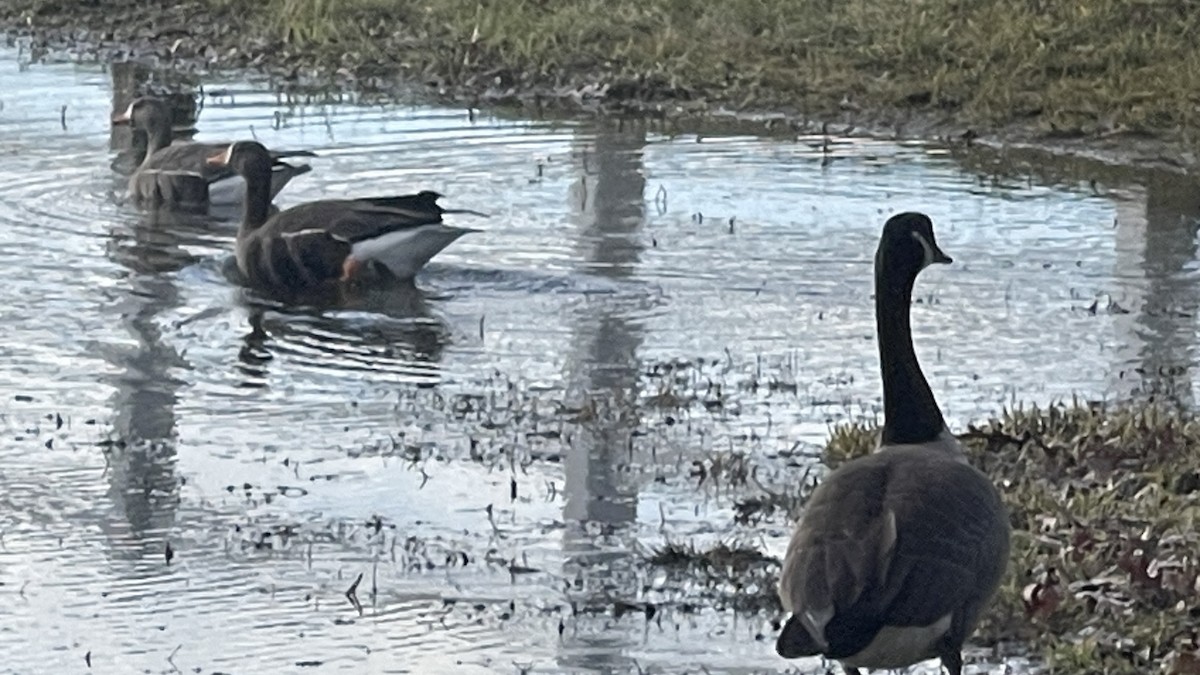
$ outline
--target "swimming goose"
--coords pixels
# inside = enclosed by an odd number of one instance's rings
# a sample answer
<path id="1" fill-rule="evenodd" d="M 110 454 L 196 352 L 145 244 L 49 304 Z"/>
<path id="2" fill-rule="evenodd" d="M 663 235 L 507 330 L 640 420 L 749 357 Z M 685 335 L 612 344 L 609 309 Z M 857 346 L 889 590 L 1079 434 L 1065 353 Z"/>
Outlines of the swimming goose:
<path id="1" fill-rule="evenodd" d="M 227 147 L 228 143 L 193 142 L 172 144 L 171 131 L 171 113 L 166 103 L 158 98 L 146 96 L 135 99 L 125 111 L 112 117 L 113 124 L 128 124 L 147 135 L 144 156 L 134 159 L 140 163 L 129 179 L 129 196 L 137 205 L 149 208 L 203 210 L 210 205 L 239 205 L 245 198 L 245 181 L 231 169 L 208 164 L 205 159 Z M 316 157 L 312 151 L 272 151 L 271 194 L 272 200 L 294 178 L 312 170 L 308 164 L 292 165 L 280 160 L 293 157 Z"/>
<path id="2" fill-rule="evenodd" d="M 983 473 L 969 465 L 962 447 L 949 431 L 914 353 L 910 325 L 911 294 L 917 274 L 929 265 L 953 262 L 938 246 L 928 216 L 904 212 L 886 221 L 875 259 L 875 306 L 883 385 L 884 419 L 877 451 L 833 470 L 811 495 L 786 553 L 778 592 L 785 610 L 791 613 L 778 638 L 775 650 L 784 658 L 819 655 L 839 661 L 850 675 L 864 669 L 895 669 L 937 657 L 951 675 L 962 675 L 962 647 L 1005 574 L 1010 542 L 1010 525 L 998 492 Z"/>
<path id="3" fill-rule="evenodd" d="M 232 168 L 246 180 L 247 195 L 235 246 L 238 269 L 251 285 L 289 292 L 301 291 L 339 282 L 355 280 L 365 268 L 381 266 L 397 279 L 410 280 L 437 253 L 464 234 L 480 230 L 443 224 L 442 215 L 450 212 L 484 215 L 473 211 L 443 209 L 435 203 L 441 195 L 428 191 L 402 196 L 321 200 L 300 204 L 268 217 L 272 158 L 266 148 L 254 141 L 238 141 L 206 160 L 212 165 Z"/>

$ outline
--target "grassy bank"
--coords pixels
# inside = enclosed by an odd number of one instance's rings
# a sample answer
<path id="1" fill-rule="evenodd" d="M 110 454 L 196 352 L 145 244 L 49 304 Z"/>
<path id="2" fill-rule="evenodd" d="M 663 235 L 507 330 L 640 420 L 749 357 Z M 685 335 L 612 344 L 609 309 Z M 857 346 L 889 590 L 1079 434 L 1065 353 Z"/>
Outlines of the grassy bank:
<path id="1" fill-rule="evenodd" d="M 1083 3 L 927 0 L 923 2 L 747 0 L 725 3 L 700 3 L 678 0 L 577 0 L 570 2 L 449 0 L 432 4 L 392 0 L 274 0 L 257 13 L 260 27 L 281 39 L 321 47 L 330 45 L 391 55 L 456 79 L 482 74 L 513 82 L 526 76 L 545 83 L 593 79 L 618 83 L 636 97 L 717 98 L 737 104 L 794 104 L 817 111 L 859 106 L 960 112 L 977 121 L 996 124 L 1031 119 L 1064 131 L 1158 130 L 1200 123 L 1200 43 L 1194 37 L 1200 24 L 1200 4 L 1113 0 Z M 218 5 L 253 12 L 248 0 L 213 0 Z"/>
<path id="2" fill-rule="evenodd" d="M 846 115 L 850 111 L 954 120 L 990 129 L 1016 125 L 1062 137 L 1107 135 L 1120 132 L 1170 136 L 1189 142 L 1200 121 L 1200 5 L 1197 1 L 1103 0 L 1080 2 L 941 0 L 901 3 L 878 0 L 737 0 L 723 4 L 678 0 L 439 0 L 190 0 L 179 3 L 73 3 L 56 0 L 10 0 L 0 11 L 8 25 L 89 27 L 116 40 L 124 34 L 146 37 L 175 56 L 199 55 L 212 62 L 235 65 L 254 63 L 379 78 L 399 72 L 459 92 L 521 95 L 536 91 L 549 96 L 604 92 L 607 101 L 681 101 L 697 107 L 719 103 L 738 108 L 786 108 L 811 116 Z"/>

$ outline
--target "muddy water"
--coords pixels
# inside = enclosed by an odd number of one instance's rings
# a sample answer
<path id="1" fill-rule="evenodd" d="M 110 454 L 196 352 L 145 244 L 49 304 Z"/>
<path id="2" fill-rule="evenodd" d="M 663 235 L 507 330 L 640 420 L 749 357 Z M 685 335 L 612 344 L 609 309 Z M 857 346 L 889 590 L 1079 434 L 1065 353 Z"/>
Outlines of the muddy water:
<path id="1" fill-rule="evenodd" d="M 881 221 L 896 210 L 925 209 L 956 264 L 923 275 L 914 319 L 919 354 L 951 423 L 957 427 L 1013 403 L 1151 392 L 1191 401 L 1199 282 L 1195 260 L 1200 198 L 1193 184 L 1167 176 L 953 153 L 923 144 L 833 138 L 832 161 L 823 161 L 820 138 L 776 139 L 613 125 L 502 119 L 456 109 L 287 98 L 260 84 L 207 78 L 193 132 L 202 141 L 253 136 L 273 147 L 314 149 L 321 157 L 280 196 L 281 206 L 323 196 L 435 189 L 452 205 L 489 212 L 483 233 L 462 238 L 427 267 L 414 290 L 388 290 L 336 308 L 274 306 L 227 281 L 233 220 L 143 218 L 115 197 L 122 183 L 109 166 L 125 142 L 105 122 L 141 74 L 103 67 L 31 64 L 0 50 L 0 261 L 8 274 L 0 295 L 0 650 L 6 672 L 221 672 L 776 672 L 790 666 L 773 656 L 771 612 L 733 611 L 740 590 L 714 590 L 646 564 L 647 552 L 666 542 L 742 541 L 781 555 L 789 524 L 779 515 L 753 527 L 735 525 L 733 504 L 754 489 L 697 475 L 745 456 L 774 486 L 796 481 L 832 422 L 874 416 L 879 407 L 869 264 Z M 358 576 L 359 613 L 344 594 Z M 999 667 L 983 654 L 972 673 Z"/>

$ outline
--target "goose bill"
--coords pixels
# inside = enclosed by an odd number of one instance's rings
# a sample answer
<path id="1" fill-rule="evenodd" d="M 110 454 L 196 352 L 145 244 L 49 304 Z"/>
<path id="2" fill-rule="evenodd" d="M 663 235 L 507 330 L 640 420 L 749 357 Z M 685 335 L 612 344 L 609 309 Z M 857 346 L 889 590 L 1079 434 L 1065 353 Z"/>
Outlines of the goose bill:
<path id="1" fill-rule="evenodd" d="M 124 112 L 112 114 L 111 121 L 113 125 L 121 125 L 131 123 L 133 106 L 131 103 Z"/>
<path id="2" fill-rule="evenodd" d="M 933 264 L 949 264 L 953 262 L 953 259 L 942 251 L 936 244 L 929 240 L 918 232 L 912 232 L 912 237 L 918 241 L 922 248 L 924 253 L 924 257 L 922 267 L 927 267 Z"/>
<path id="3" fill-rule="evenodd" d="M 362 262 L 352 256 L 348 256 L 344 261 L 342 269 L 343 273 L 339 280 L 343 282 L 348 282 L 357 277 L 363 266 Z"/>
<path id="4" fill-rule="evenodd" d="M 211 156 L 206 159 L 206 163 L 211 166 L 225 166 L 229 163 L 232 150 L 232 143 L 224 152 Z"/>

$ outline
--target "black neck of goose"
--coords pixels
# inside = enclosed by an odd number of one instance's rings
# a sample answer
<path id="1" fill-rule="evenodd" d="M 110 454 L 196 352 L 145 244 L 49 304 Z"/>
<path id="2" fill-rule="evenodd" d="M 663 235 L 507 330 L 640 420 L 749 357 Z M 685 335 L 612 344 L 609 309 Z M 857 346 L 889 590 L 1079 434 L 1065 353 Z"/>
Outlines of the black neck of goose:
<path id="1" fill-rule="evenodd" d="M 246 193 L 243 208 L 243 218 L 239 229 L 246 234 L 252 232 L 265 223 L 268 218 L 271 201 L 271 168 L 269 160 L 260 162 L 256 161 L 242 174 L 246 184 Z"/>
<path id="2" fill-rule="evenodd" d="M 155 152 L 170 145 L 171 143 L 171 132 L 169 124 L 153 124 L 150 128 L 145 130 L 146 138 L 146 148 L 142 164 L 147 163 Z"/>
<path id="3" fill-rule="evenodd" d="M 887 274 L 886 264 L 878 266 L 876 278 L 876 316 L 883 386 L 884 410 L 884 425 L 881 439 L 883 444 L 918 444 L 934 440 L 945 429 L 945 422 L 932 392 L 917 360 L 913 345 L 910 320 L 911 297 L 915 274 L 898 279 Z"/>

